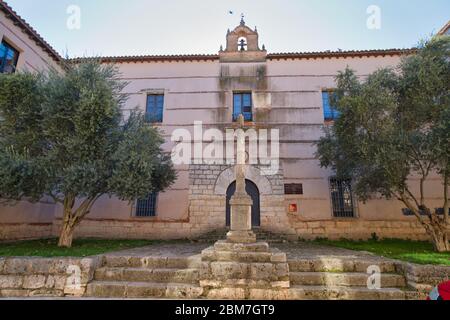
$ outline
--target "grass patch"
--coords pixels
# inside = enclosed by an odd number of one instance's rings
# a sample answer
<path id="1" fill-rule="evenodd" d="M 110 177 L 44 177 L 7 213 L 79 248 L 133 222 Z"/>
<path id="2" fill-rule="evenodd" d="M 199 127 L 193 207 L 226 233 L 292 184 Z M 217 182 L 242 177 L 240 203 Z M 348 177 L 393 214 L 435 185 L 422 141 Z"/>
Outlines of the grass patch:
<path id="1" fill-rule="evenodd" d="M 450 266 L 450 253 L 441 253 L 435 252 L 431 243 L 427 242 L 390 239 L 381 240 L 357 241 L 346 240 L 334 241 L 323 239 L 315 241 L 315 243 L 343 248 L 360 251 L 366 251 L 378 255 L 386 257 L 419 264 L 424 264 L 443 265 Z"/>
<path id="2" fill-rule="evenodd" d="M 58 239 L 42 239 L 40 240 L 35 240 L 14 242 L 0 243 L 0 256 L 8 256 L 6 257 L 19 256 L 48 257 L 85 257 L 110 252 L 155 244 L 157 241 L 141 240 L 109 240 L 87 239 L 80 239 L 74 240 L 72 248 L 61 248 L 57 247 Z"/>

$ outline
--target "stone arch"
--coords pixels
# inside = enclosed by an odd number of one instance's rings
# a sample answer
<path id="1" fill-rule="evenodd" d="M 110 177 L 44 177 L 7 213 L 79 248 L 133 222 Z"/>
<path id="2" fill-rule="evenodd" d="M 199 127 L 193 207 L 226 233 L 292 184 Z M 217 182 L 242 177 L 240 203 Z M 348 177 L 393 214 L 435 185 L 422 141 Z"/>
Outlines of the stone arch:
<path id="1" fill-rule="evenodd" d="M 272 195 L 272 187 L 270 181 L 265 176 L 261 175 L 260 170 L 252 166 L 247 166 L 245 172 L 245 179 L 252 181 L 256 185 L 259 190 L 261 195 Z M 223 171 L 219 176 L 216 181 L 214 192 L 217 195 L 226 195 L 227 189 L 236 179 L 235 170 L 234 166 Z"/>

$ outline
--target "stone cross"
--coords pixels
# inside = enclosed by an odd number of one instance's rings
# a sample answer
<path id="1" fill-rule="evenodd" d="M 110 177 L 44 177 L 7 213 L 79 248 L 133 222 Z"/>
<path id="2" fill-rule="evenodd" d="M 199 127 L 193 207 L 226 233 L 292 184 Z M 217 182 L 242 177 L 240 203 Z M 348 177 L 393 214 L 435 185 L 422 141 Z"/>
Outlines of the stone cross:
<path id="1" fill-rule="evenodd" d="M 252 231 L 251 213 L 253 202 L 251 197 L 247 193 L 245 189 L 246 182 L 245 179 L 246 153 L 245 155 L 245 134 L 238 134 L 237 149 L 237 163 L 235 168 L 236 180 L 236 192 L 230 201 L 231 213 L 231 229 L 227 236 L 227 241 L 234 243 L 256 243 L 256 236 Z M 244 118 L 241 113 L 238 120 L 239 129 L 244 130 Z"/>
<path id="2" fill-rule="evenodd" d="M 245 188 L 245 166 L 246 162 L 245 145 L 245 135 L 238 135 L 237 146 L 237 164 L 235 168 L 236 180 L 236 194 L 241 195 L 247 195 Z M 238 123 L 239 129 L 244 130 L 244 116 L 241 114 L 238 119 Z"/>

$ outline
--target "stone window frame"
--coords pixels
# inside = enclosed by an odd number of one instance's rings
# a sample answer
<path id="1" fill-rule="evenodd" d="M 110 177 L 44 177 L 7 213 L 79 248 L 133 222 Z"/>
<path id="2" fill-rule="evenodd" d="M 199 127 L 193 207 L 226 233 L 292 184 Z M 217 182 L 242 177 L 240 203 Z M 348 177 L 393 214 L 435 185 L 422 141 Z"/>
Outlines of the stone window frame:
<path id="1" fill-rule="evenodd" d="M 142 93 L 142 104 L 144 107 L 144 114 L 146 114 L 147 106 L 147 100 L 149 95 L 162 95 L 164 96 L 163 109 L 163 121 L 161 122 L 157 122 L 151 123 L 153 122 L 148 122 L 148 124 L 157 127 L 162 126 L 164 123 L 165 118 L 165 114 L 167 110 L 167 99 L 169 92 L 167 89 L 159 88 L 146 88 L 148 89 L 143 89 L 139 92 Z"/>

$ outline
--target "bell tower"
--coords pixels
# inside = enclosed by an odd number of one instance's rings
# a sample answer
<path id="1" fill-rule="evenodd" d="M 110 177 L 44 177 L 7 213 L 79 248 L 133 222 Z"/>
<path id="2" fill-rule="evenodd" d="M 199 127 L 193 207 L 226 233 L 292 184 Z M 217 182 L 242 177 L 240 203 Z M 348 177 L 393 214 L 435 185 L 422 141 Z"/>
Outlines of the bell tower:
<path id="1" fill-rule="evenodd" d="M 246 25 L 243 14 L 240 23 L 233 31 L 228 30 L 226 38 L 226 50 L 221 49 L 219 53 L 221 62 L 266 62 L 267 51 L 263 45 L 262 50 L 259 46 L 259 35 L 256 28 L 253 30 Z"/>

